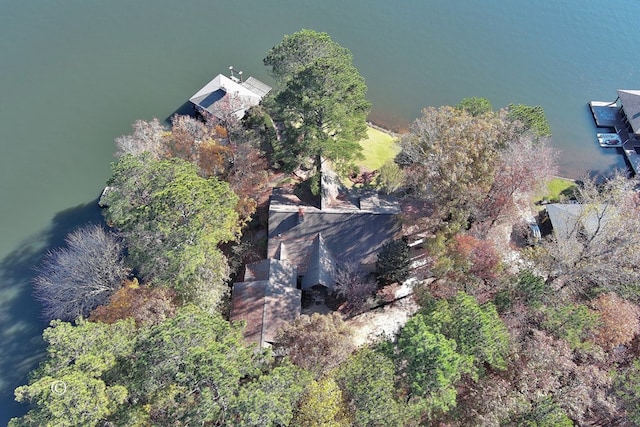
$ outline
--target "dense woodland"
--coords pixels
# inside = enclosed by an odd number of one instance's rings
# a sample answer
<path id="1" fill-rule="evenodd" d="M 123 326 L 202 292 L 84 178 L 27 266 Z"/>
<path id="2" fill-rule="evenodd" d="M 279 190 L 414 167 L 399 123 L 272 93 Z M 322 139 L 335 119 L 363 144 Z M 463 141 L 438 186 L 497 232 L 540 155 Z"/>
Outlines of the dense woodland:
<path id="1" fill-rule="evenodd" d="M 502 426 L 640 425 L 640 290 L 638 276 L 640 244 L 638 181 L 617 173 L 607 178 L 584 177 L 563 197 L 584 207 L 579 220 L 563 232 L 532 240 L 524 213 L 531 210 L 555 172 L 558 153 L 549 146 L 550 130 L 541 108 L 514 104 L 495 111 L 487 99 L 467 98 L 455 106 L 427 107 L 400 138 L 401 152 L 381 169 L 370 187 L 422 207 L 402 213 L 404 238 L 388 243 L 378 257 L 376 277 L 365 276 L 349 264 L 337 271 L 336 298 L 345 303 L 331 315 L 302 316 L 282 330 L 273 349 L 260 349 L 243 343 L 243 325 L 227 321 L 231 282 L 244 264 L 264 257 L 265 243 L 258 231 L 265 228 L 269 186 L 286 178 L 317 192 L 320 157 L 328 159 L 342 176 L 357 174 L 355 161 L 361 157 L 369 107 L 364 80 L 353 65 L 351 53 L 324 33 L 304 30 L 285 37 L 263 59 L 278 85 L 243 121 L 230 115 L 214 121 L 176 115 L 169 126 L 157 120 L 135 122 L 132 133 L 116 139 L 116 161 L 103 199 L 106 227 L 90 224 L 69 234 L 65 246 L 51 251 L 40 264 L 33 288 L 51 325 L 43 333 L 48 346 L 46 360 L 15 393 L 16 399 L 30 405 L 29 412 L 9 425 L 50 426 L 223 426 Z M 394 337 L 381 336 L 373 344 L 357 347 L 345 318 L 370 309 L 381 286 L 415 277 L 413 295 L 421 308 Z M 406 242 L 422 242 L 409 249 Z M 539 223 L 548 224 L 541 212 Z"/>

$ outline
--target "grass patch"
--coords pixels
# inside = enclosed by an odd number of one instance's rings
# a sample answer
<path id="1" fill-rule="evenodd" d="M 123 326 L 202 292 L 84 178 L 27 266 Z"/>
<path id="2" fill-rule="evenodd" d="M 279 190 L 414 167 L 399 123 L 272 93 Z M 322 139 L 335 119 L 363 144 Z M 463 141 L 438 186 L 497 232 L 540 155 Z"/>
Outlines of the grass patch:
<path id="1" fill-rule="evenodd" d="M 552 202 L 557 202 L 563 199 L 570 198 L 572 194 L 573 189 L 576 185 L 574 181 L 569 179 L 563 178 L 555 177 L 547 184 L 547 188 L 545 193 L 541 194 L 536 197 L 536 201 L 541 200 L 546 200 Z"/>
<path id="2" fill-rule="evenodd" d="M 379 169 L 384 163 L 395 158 L 400 149 L 400 147 L 395 137 L 389 134 L 373 128 L 369 127 L 367 131 L 367 138 L 360 141 L 363 151 L 364 159 L 356 163 L 361 169 L 371 171 Z"/>

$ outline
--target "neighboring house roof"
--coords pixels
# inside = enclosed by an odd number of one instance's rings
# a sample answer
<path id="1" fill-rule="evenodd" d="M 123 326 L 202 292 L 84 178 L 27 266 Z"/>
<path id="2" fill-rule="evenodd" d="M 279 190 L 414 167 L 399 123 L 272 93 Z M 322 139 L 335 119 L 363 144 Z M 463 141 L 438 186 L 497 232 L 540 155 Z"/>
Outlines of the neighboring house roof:
<path id="1" fill-rule="evenodd" d="M 640 134 L 640 90 L 618 90 L 617 92 L 623 109 L 628 121 L 631 125 L 632 129 L 635 134 Z"/>
<path id="2" fill-rule="evenodd" d="M 301 311 L 301 290 L 296 288 L 297 276 L 295 268 L 286 261 L 267 259 L 247 266 L 246 265 L 245 282 L 236 282 L 233 287 L 230 319 L 233 321 L 242 320 L 246 321 L 245 340 L 264 346 L 274 342 L 279 329 L 297 318 Z"/>
<path id="3" fill-rule="evenodd" d="M 601 226 L 608 221 L 612 212 L 610 205 L 585 205 L 576 203 L 570 204 L 559 204 L 546 204 L 546 209 L 555 234 L 558 239 L 566 239 L 575 236 L 575 232 L 583 232 L 592 235 L 596 233 Z"/>
<path id="4" fill-rule="evenodd" d="M 271 89 L 271 87 L 256 79 L 251 77 L 244 82 L 237 82 L 221 74 L 219 74 L 191 97 L 189 101 L 199 108 L 206 111 L 216 117 L 220 119 L 233 115 L 240 120 L 248 109 L 259 104 L 261 100 Z"/>

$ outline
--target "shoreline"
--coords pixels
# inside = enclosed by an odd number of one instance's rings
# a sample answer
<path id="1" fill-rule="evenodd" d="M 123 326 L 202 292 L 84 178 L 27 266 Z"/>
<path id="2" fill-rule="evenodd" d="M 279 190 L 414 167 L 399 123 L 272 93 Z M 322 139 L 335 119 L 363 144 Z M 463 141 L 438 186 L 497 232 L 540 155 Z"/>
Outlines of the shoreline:
<path id="1" fill-rule="evenodd" d="M 409 124 L 405 121 L 399 118 L 395 119 L 387 117 L 389 115 L 378 112 L 376 113 L 372 112 L 367 119 L 367 126 L 390 135 L 395 138 L 399 138 L 404 134 L 409 133 Z M 562 165 L 561 155 L 558 159 L 559 163 L 559 171 L 557 171 L 563 175 L 554 175 L 554 178 L 566 179 L 574 182 L 580 180 L 585 174 L 589 174 L 591 170 L 567 170 L 567 168 Z M 626 169 L 630 169 L 630 167 L 625 158 Z M 551 145 L 555 147 L 556 146 L 552 141 Z M 551 138 L 553 141 L 553 136 Z"/>
<path id="2" fill-rule="evenodd" d="M 371 121 L 367 121 L 366 123 L 368 127 L 387 134 L 395 138 L 399 138 L 402 134 L 389 129 L 385 127 Z"/>

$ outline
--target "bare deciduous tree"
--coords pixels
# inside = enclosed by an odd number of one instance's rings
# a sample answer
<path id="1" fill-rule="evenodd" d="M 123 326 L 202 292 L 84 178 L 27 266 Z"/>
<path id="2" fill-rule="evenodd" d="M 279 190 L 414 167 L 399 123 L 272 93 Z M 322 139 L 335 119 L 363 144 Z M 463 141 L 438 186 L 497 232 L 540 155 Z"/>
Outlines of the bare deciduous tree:
<path id="1" fill-rule="evenodd" d="M 128 272 L 123 260 L 121 243 L 112 233 L 105 231 L 100 225 L 90 225 L 69 233 L 65 239 L 66 247 L 56 249 L 49 252 L 44 258 L 41 265 L 37 268 L 38 274 L 34 280 L 36 298 L 43 304 L 43 314 L 48 319 L 74 320 L 79 316 L 87 316 L 92 309 L 107 302 L 109 298 L 121 285 Z"/>
<path id="2" fill-rule="evenodd" d="M 348 312 L 355 314 L 359 313 L 366 307 L 368 298 L 370 298 L 376 290 L 377 287 L 374 279 L 369 275 L 362 271 L 355 262 L 347 262 L 337 267 L 335 276 L 336 284 L 334 290 L 335 293 L 346 300 Z"/>
<path id="3" fill-rule="evenodd" d="M 546 184 L 557 172 L 557 151 L 549 145 L 548 141 L 544 139 L 537 139 L 530 133 L 524 133 L 518 139 L 500 150 L 494 175 L 494 179 L 487 195 L 481 204 L 477 212 L 478 229 L 486 231 L 503 217 L 512 215 L 517 212 L 518 204 L 528 206 L 529 201 L 534 193 L 544 188 Z"/>
<path id="4" fill-rule="evenodd" d="M 115 154 L 118 158 L 125 154 L 139 155 L 144 152 L 150 152 L 155 159 L 159 159 L 164 157 L 166 151 L 164 138 L 167 131 L 166 127 L 157 119 L 155 118 L 150 121 L 138 120 L 132 125 L 133 129 L 133 133 L 129 135 L 124 135 L 116 138 L 115 142 L 117 149 Z"/>

